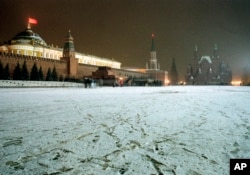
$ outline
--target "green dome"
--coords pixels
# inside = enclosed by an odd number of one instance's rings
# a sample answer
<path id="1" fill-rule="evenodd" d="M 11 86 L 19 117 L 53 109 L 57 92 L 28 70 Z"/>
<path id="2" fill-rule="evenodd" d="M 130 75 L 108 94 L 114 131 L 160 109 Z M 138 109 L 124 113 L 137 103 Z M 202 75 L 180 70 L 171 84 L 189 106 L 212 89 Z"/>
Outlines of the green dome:
<path id="1" fill-rule="evenodd" d="M 19 33 L 14 37 L 13 38 L 11 43 L 14 44 L 21 44 L 19 43 L 28 44 L 36 44 L 40 45 L 45 46 L 47 45 L 45 41 L 36 33 L 35 33 L 30 29 L 28 28 L 24 31 Z"/>

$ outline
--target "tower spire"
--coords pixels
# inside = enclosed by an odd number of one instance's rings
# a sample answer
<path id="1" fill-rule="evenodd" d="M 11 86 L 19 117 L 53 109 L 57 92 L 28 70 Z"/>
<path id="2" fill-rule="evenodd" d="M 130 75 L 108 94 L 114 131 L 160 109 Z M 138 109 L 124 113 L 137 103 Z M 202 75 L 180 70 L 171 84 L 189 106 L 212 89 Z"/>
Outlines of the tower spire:
<path id="1" fill-rule="evenodd" d="M 72 57 L 75 57 L 75 50 L 74 45 L 73 38 L 71 34 L 71 31 L 69 30 L 65 39 L 65 41 L 63 51 L 64 57 L 70 57 L 68 56 Z"/>
<path id="2" fill-rule="evenodd" d="M 75 50 L 74 46 L 73 37 L 71 35 L 71 31 L 69 30 L 65 39 L 65 41 L 63 51 L 63 55 L 62 60 L 66 61 L 68 65 L 67 64 L 68 70 L 68 75 L 69 77 L 73 77 L 77 75 L 78 63 L 78 59 L 75 58 Z"/>
<path id="3" fill-rule="evenodd" d="M 151 50 L 151 51 L 155 51 L 155 47 L 154 40 L 155 34 L 153 32 L 151 36 L 152 36 Z"/>
<path id="4" fill-rule="evenodd" d="M 154 39 L 155 35 L 153 32 L 151 36 L 152 38 L 151 47 L 150 56 L 150 60 L 149 69 L 155 70 L 159 69 L 158 66 L 157 62 L 157 58 L 156 53 Z"/>

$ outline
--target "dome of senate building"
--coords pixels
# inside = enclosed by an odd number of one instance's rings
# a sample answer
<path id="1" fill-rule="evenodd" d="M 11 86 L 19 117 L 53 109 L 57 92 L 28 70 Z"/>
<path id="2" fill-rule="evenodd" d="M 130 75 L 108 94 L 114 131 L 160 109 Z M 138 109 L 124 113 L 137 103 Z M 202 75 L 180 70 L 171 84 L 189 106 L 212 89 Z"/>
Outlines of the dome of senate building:
<path id="1" fill-rule="evenodd" d="M 36 33 L 35 33 L 29 28 L 28 28 L 14 36 L 11 42 L 11 44 L 30 44 L 32 45 L 37 44 L 43 46 L 47 46 L 46 42 Z"/>

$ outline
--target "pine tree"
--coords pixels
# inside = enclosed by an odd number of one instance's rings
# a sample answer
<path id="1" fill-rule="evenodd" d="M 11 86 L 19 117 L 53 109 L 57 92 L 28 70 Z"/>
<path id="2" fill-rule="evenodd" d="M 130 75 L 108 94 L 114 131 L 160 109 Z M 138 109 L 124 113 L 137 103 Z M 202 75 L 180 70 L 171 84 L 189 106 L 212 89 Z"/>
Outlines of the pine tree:
<path id="1" fill-rule="evenodd" d="M 30 80 L 34 80 L 35 81 L 39 80 L 39 75 L 36 63 L 34 63 L 32 69 L 31 68 Z"/>
<path id="2" fill-rule="evenodd" d="M 51 70 L 52 69 L 48 68 L 46 79 L 46 81 L 53 81 Z"/>
<path id="3" fill-rule="evenodd" d="M 0 62 L 0 79 L 1 81 L 3 79 L 3 75 L 4 71 L 3 66 L 1 62 L 1 59 Z"/>
<path id="4" fill-rule="evenodd" d="M 24 80 L 29 80 L 29 74 L 27 68 L 26 61 L 24 61 L 22 68 L 21 75 L 21 79 Z"/>
<path id="5" fill-rule="evenodd" d="M 9 80 L 10 78 L 9 68 L 9 64 L 7 64 L 4 69 L 3 74 L 3 79 L 5 80 Z"/>
<path id="6" fill-rule="evenodd" d="M 17 62 L 17 64 L 14 70 L 13 79 L 14 80 L 21 80 L 21 70 L 19 62 Z"/>
<path id="7" fill-rule="evenodd" d="M 52 73 L 52 77 L 53 81 L 58 81 L 58 77 L 55 66 L 54 67 Z"/>
<path id="8" fill-rule="evenodd" d="M 44 81 L 42 68 L 41 65 L 38 73 L 39 75 L 39 81 L 43 81 L 43 79 Z"/>

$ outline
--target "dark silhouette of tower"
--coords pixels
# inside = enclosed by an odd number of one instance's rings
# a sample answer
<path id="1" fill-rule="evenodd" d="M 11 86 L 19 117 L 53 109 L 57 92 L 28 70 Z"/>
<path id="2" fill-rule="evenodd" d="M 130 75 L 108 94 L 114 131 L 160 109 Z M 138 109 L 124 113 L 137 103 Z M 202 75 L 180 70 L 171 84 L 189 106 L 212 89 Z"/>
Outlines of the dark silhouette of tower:
<path id="1" fill-rule="evenodd" d="M 171 69 L 169 75 L 169 80 L 171 85 L 177 85 L 178 83 L 178 74 L 175 61 L 175 58 L 173 58 Z"/>
<path id="2" fill-rule="evenodd" d="M 68 61 L 67 62 L 67 68 L 68 72 L 67 73 L 69 77 L 75 77 L 77 75 L 78 61 L 75 57 L 75 50 L 74 46 L 73 37 L 72 38 L 71 33 L 69 29 L 67 36 L 65 40 L 63 51 L 63 55 L 62 60 Z"/>

